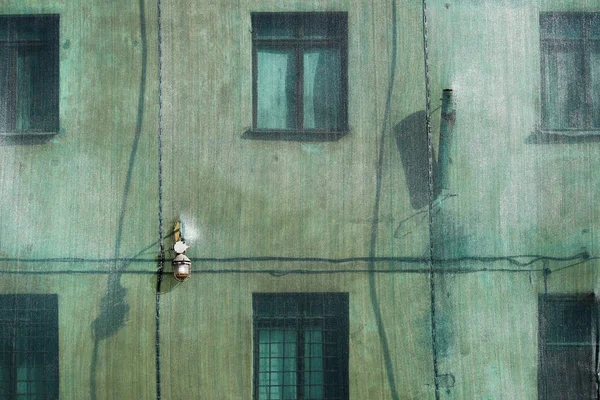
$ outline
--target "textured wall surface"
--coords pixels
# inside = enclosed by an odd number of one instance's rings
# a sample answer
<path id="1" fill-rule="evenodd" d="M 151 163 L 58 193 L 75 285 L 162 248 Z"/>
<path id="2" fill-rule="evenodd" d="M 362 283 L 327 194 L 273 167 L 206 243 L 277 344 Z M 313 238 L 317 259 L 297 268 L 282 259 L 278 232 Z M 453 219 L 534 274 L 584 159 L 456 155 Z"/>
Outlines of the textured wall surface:
<path id="1" fill-rule="evenodd" d="M 598 252 L 600 144 L 597 137 L 555 142 L 541 136 L 539 13 L 549 11 L 600 12 L 596 0 L 479 1 L 469 0 L 427 2 L 427 30 L 423 30 L 423 3 L 405 0 L 255 0 L 163 1 L 85 0 L 57 1 L 4 0 L 0 6 L 0 14 L 60 14 L 60 132 L 49 137 L 0 138 L 0 293 L 57 293 L 59 301 L 60 399 L 250 399 L 253 393 L 252 294 L 260 292 L 349 292 L 349 391 L 351 399 L 536 399 L 538 395 L 538 295 L 543 294 L 599 294 Z M 252 125 L 252 29 L 250 12 L 341 11 L 348 12 L 348 134 L 336 141 L 316 142 L 247 139 L 244 134 Z M 437 191 L 441 95 L 448 88 L 455 92 L 456 118 L 449 154 L 450 191 Z M 169 275 L 173 226 L 181 218 L 194 270 L 191 280 L 178 284 Z M 166 248 L 165 275 L 158 274 L 161 241 Z"/>

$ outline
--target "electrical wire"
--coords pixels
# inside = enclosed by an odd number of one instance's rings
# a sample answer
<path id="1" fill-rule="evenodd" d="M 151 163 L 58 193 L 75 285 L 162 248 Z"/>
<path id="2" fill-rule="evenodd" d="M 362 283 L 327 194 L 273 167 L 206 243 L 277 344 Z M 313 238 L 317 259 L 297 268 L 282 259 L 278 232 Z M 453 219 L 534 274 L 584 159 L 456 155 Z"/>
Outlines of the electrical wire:
<path id="1" fill-rule="evenodd" d="M 424 64 L 426 105 L 425 111 L 427 140 L 428 148 L 428 162 L 429 166 L 428 171 L 428 215 L 429 237 L 430 244 L 429 249 L 429 267 L 430 301 L 431 332 L 432 342 L 433 368 L 434 381 L 435 399 L 440 400 L 438 376 L 437 343 L 436 310 L 435 274 L 433 255 L 434 254 L 433 233 L 433 211 L 434 193 L 433 170 L 433 154 L 431 124 L 431 95 L 429 71 L 428 46 L 427 4 L 426 0 L 422 0 L 422 19 Z"/>
<path id="2" fill-rule="evenodd" d="M 155 343 L 156 397 L 157 400 L 161 400 L 161 384 L 160 333 L 160 300 L 162 279 L 164 272 L 164 262 L 165 256 L 163 226 L 163 144 L 162 140 L 163 130 L 163 104 L 162 100 L 163 82 L 163 65 L 162 42 L 162 5 L 161 0 L 157 0 L 157 51 L 158 73 L 158 132 L 157 136 L 158 144 L 158 220 L 158 240 L 159 246 L 156 290 L 155 319 Z"/>

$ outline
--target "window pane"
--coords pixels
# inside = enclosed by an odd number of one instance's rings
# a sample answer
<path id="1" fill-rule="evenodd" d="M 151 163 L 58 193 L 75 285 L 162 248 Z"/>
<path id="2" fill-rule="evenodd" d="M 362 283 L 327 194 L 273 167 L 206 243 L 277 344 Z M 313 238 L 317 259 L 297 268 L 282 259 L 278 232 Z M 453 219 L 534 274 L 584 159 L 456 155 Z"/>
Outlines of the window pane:
<path id="1" fill-rule="evenodd" d="M 0 26 L 3 26 L 6 34 L 11 41 L 0 47 L 0 131 L 7 132 L 18 131 L 22 132 L 33 131 L 56 131 L 58 127 L 58 17 L 24 17 L 0 18 Z"/>
<path id="2" fill-rule="evenodd" d="M 18 50 L 17 63 L 17 114 L 16 131 L 25 131 L 33 128 L 30 123 L 31 119 L 34 86 L 33 77 L 33 66 L 39 63 L 38 58 L 33 51 L 28 51 L 25 47 Z"/>
<path id="3" fill-rule="evenodd" d="M 58 32 L 58 18 L 55 16 L 42 16 L 38 17 L 14 17 L 11 29 L 12 37 L 13 40 L 28 41 L 47 41 L 54 40 L 55 36 Z"/>
<path id="4" fill-rule="evenodd" d="M 274 330 L 259 330 L 259 337 L 260 348 L 259 361 L 259 399 L 295 399 L 296 393 L 296 332 L 291 330 L 284 330 L 276 329 Z"/>
<path id="5" fill-rule="evenodd" d="M 594 372 L 595 366 L 593 360 L 593 346 L 589 346 L 582 348 L 552 349 L 543 355 L 545 385 L 541 387 L 540 399 L 547 400 L 584 399 L 594 399 L 594 393 L 597 393 L 595 386 Z"/>
<path id="6" fill-rule="evenodd" d="M 581 15 L 563 14 L 542 14 L 540 17 L 540 31 L 542 39 L 583 39 L 583 18 Z"/>
<path id="7" fill-rule="evenodd" d="M 596 14 L 592 14 L 590 24 L 590 37 L 593 39 L 600 39 L 600 13 L 594 13 Z"/>
<path id="8" fill-rule="evenodd" d="M 545 107 L 544 121 L 545 127 L 554 129 L 581 128 L 585 127 L 585 83 L 583 79 L 584 73 L 583 62 L 583 47 L 581 43 L 567 45 L 563 44 L 546 44 L 543 60 L 545 72 L 545 91 L 544 95 Z"/>
<path id="9" fill-rule="evenodd" d="M 303 25 L 303 36 L 312 39 L 339 38 L 343 37 L 345 30 L 345 17 L 337 14 L 322 14 L 320 15 L 315 15 L 305 18 Z"/>
<path id="10" fill-rule="evenodd" d="M 50 132 L 58 130 L 58 101 L 59 97 L 58 88 L 58 71 L 57 54 L 56 49 L 47 47 L 29 56 L 32 60 L 31 69 L 31 84 L 33 88 L 33 94 L 31 106 L 30 123 L 30 129 Z"/>
<path id="11" fill-rule="evenodd" d="M 289 15 L 277 14 L 272 14 L 268 15 L 262 14 L 260 15 L 254 15 L 254 30 L 255 28 L 257 38 L 261 39 L 278 38 L 276 39 L 293 38 L 296 34 L 296 19 Z"/>
<path id="12" fill-rule="evenodd" d="M 594 378 L 595 365 L 594 320 L 594 310 L 596 306 L 593 295 L 586 298 L 573 299 L 556 297 L 544 298 L 540 303 L 540 372 L 538 376 L 538 390 L 540 399 L 594 399 L 593 393 L 597 393 L 596 382 Z"/>
<path id="13" fill-rule="evenodd" d="M 25 394 L 44 393 L 43 369 L 39 367 L 17 367 L 17 394 Z"/>
<path id="14" fill-rule="evenodd" d="M 315 400 L 324 398 L 323 374 L 322 372 L 314 373 L 306 373 L 306 382 L 310 382 L 305 385 L 305 389 L 306 398 Z"/>
<path id="15" fill-rule="evenodd" d="M 4 41 L 9 40 L 9 22 L 7 18 L 5 16 L 4 18 L 0 17 L 0 41 Z"/>
<path id="16" fill-rule="evenodd" d="M 48 131 L 55 130 L 57 125 L 54 116 L 58 116 L 58 108 L 56 102 L 58 98 L 56 79 L 52 51 L 46 48 L 24 46 L 18 49 L 17 56 L 17 68 L 16 131 L 23 131 L 33 130 L 38 131 L 46 130 Z"/>
<path id="17" fill-rule="evenodd" d="M 322 332 L 320 328 L 306 329 L 305 336 L 305 362 L 304 366 L 305 376 L 305 392 L 308 399 L 322 399 L 324 394 L 323 385 L 323 367 Z"/>
<path id="18" fill-rule="evenodd" d="M 0 340 L 0 398 L 17 398 L 22 395 L 29 399 L 34 398 L 36 394 L 47 399 L 53 399 L 58 398 L 58 342 L 57 338 L 58 322 L 57 297 L 52 295 L 0 295 L 0 302 L 3 306 L 10 305 L 13 309 L 2 307 L 0 311 L 0 331 L 6 337 Z M 7 390 L 11 392 L 9 396 L 3 396 Z"/>
<path id="19" fill-rule="evenodd" d="M 269 399 L 268 386 L 263 386 L 267 384 L 261 376 L 259 376 L 259 383 L 261 386 L 259 386 L 259 399 L 262 400 L 267 400 Z"/>
<path id="20" fill-rule="evenodd" d="M 544 312 L 544 323 L 543 325 L 546 329 L 543 334 L 546 343 L 582 343 L 593 344 L 592 331 L 592 321 L 593 303 L 588 302 L 564 301 L 562 302 L 548 302 L 545 307 Z"/>
<path id="21" fill-rule="evenodd" d="M 259 49 L 258 53 L 257 90 L 257 128 L 264 129 L 296 129 L 296 77 L 297 73 L 295 52 L 288 50 Z"/>
<path id="22" fill-rule="evenodd" d="M 593 44 L 590 56 L 590 68 L 591 86 L 592 108 L 592 124 L 594 128 L 600 128 L 600 41 Z"/>
<path id="23" fill-rule="evenodd" d="M 12 380 L 11 373 L 11 361 L 12 355 L 11 350 L 12 346 L 9 346 L 2 349 L 3 350 L 0 354 L 0 398 L 7 398 L 10 393 L 12 385 L 11 380 Z"/>
<path id="24" fill-rule="evenodd" d="M 291 376 L 290 380 L 286 379 L 286 384 L 283 388 L 283 399 L 288 400 L 296 400 L 297 398 L 295 376 L 295 374 L 287 374 Z M 289 385 L 288 386 L 287 382 L 291 382 L 293 379 L 293 384 Z"/>
<path id="25" fill-rule="evenodd" d="M 341 130 L 343 126 L 341 100 L 341 62 L 339 49 L 324 49 L 320 50 L 312 50 L 304 52 L 304 129 L 318 129 Z"/>
<path id="26" fill-rule="evenodd" d="M 27 382 L 22 381 L 18 381 L 17 384 L 17 394 L 27 394 L 31 392 L 31 391 Z"/>
<path id="27" fill-rule="evenodd" d="M 269 395 L 269 399 L 274 400 L 278 400 L 283 398 L 282 388 L 279 386 L 270 386 L 268 391 Z"/>
<path id="28" fill-rule="evenodd" d="M 5 132 L 11 130 L 10 123 L 9 112 L 11 109 L 11 105 L 10 105 L 12 93 L 10 89 L 11 65 L 12 67 L 11 58 L 14 51 L 8 47 L 0 46 L 0 131 Z"/>
<path id="29" fill-rule="evenodd" d="M 265 328 L 258 326 L 255 331 L 255 338 L 260 346 L 268 346 L 268 349 L 261 348 L 258 355 L 258 371 L 255 371 L 255 384 L 257 388 L 257 398 L 262 399 L 274 398 L 297 399 L 299 395 L 304 399 L 347 399 L 347 360 L 344 355 L 348 352 L 348 295 L 344 294 L 300 293 L 302 294 L 254 294 L 253 299 L 254 321 L 258 319 Z M 284 309 L 293 311 L 295 315 L 284 318 L 276 317 L 262 317 L 260 310 L 274 310 L 276 305 L 286 304 Z M 265 326 L 277 326 L 282 327 L 268 330 Z M 330 326 L 326 331 L 321 324 Z M 272 323 L 268 325 L 268 319 L 272 319 Z M 301 355 L 296 351 L 301 348 Z M 322 316 L 330 314 L 327 318 Z M 298 365 L 302 366 L 298 371 Z"/>

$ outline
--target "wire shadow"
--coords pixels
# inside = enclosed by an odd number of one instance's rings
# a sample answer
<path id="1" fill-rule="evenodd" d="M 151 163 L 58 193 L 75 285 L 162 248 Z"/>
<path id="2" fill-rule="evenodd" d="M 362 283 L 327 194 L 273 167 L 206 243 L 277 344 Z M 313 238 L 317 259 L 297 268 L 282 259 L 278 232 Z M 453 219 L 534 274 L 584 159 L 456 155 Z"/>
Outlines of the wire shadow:
<path id="1" fill-rule="evenodd" d="M 90 399 L 95 400 L 97 388 L 96 375 L 100 341 L 113 335 L 123 327 L 129 307 L 125 300 L 127 289 L 122 286 L 120 282 L 123 270 L 128 266 L 129 262 L 120 263 L 116 260 L 113 273 L 109 275 L 106 294 L 100 304 L 100 313 L 92 324 L 92 328 L 94 343 L 90 373 Z M 140 82 L 134 139 L 130 153 L 125 185 L 123 193 L 117 233 L 115 241 L 114 259 L 119 259 L 120 255 L 126 210 L 133 176 L 133 170 L 141 136 L 144 113 L 147 75 L 148 47 L 146 29 L 144 0 L 139 0 L 139 17 L 141 42 L 142 48 Z"/>

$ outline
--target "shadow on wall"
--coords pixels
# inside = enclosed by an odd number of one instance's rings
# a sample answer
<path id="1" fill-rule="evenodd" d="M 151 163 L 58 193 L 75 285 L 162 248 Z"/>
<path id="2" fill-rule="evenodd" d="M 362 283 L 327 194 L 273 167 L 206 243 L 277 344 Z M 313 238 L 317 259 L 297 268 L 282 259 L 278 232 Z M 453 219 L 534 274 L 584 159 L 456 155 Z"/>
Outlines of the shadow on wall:
<path id="1" fill-rule="evenodd" d="M 426 125 L 426 115 L 425 111 L 419 111 L 410 115 L 397 124 L 394 128 L 394 135 L 396 139 L 397 148 L 401 159 L 407 186 L 409 191 L 411 206 L 415 209 L 420 209 L 428 205 L 429 201 L 429 150 Z M 434 191 L 432 201 L 439 196 L 439 191 L 436 184 L 438 176 L 438 164 L 434 149 L 432 149 L 431 162 L 433 183 Z"/>
<path id="2" fill-rule="evenodd" d="M 112 273 L 108 279 L 108 287 L 106 295 L 101 301 L 100 306 L 100 313 L 96 319 L 92 322 L 92 328 L 94 335 L 94 339 L 97 341 L 111 337 L 116 333 L 124 326 L 129 307 L 125 300 L 128 291 L 120 284 L 120 274 L 116 273 Z"/>

